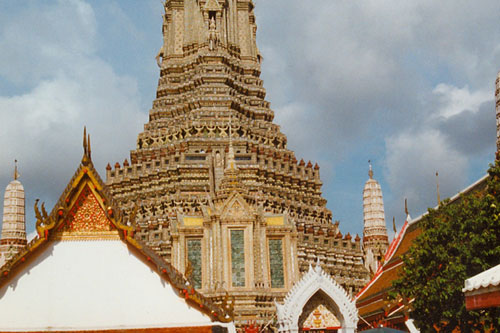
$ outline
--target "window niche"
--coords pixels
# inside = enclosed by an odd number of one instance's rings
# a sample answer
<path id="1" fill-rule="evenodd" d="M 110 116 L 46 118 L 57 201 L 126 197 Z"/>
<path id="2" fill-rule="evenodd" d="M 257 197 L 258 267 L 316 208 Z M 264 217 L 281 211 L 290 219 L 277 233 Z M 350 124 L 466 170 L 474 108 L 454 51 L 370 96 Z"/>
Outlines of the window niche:
<path id="1" fill-rule="evenodd" d="M 200 289 L 202 286 L 202 269 L 201 265 L 202 259 L 202 254 L 201 239 L 197 239 L 193 238 L 194 239 L 187 239 L 187 259 L 191 266 L 192 270 L 191 280 L 195 289 Z"/>
<path id="2" fill-rule="evenodd" d="M 283 245 L 282 239 L 269 239 L 268 243 L 269 253 L 270 274 L 271 282 L 271 288 L 284 288 L 284 281 L 283 258 Z"/>
<path id="3" fill-rule="evenodd" d="M 231 262 L 232 284 L 233 287 L 245 287 L 245 264 L 244 241 L 244 230 L 230 230 L 231 246 Z"/>

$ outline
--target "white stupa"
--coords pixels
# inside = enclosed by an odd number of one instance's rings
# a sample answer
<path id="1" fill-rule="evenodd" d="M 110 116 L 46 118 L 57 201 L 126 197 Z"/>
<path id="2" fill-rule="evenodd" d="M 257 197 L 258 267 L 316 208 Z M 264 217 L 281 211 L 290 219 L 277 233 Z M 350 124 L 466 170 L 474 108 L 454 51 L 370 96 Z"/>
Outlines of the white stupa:
<path id="1" fill-rule="evenodd" d="M 25 195 L 24 188 L 20 181 L 18 180 L 19 176 L 17 169 L 17 160 L 14 175 L 14 179 L 10 182 L 6 188 L 4 198 L 4 205 L 2 229 L 0 243 L 0 268 L 7 261 L 16 255 L 20 250 L 26 246 L 27 242 L 26 235 L 25 212 Z"/>
<path id="2" fill-rule="evenodd" d="M 366 181 L 363 192 L 363 211 L 364 219 L 363 242 L 363 246 L 365 254 L 365 265 L 371 272 L 376 272 L 384 255 L 388 247 L 388 240 L 382 192 L 380 184 L 373 177 L 373 171 L 370 163 L 369 172 L 369 179 Z"/>

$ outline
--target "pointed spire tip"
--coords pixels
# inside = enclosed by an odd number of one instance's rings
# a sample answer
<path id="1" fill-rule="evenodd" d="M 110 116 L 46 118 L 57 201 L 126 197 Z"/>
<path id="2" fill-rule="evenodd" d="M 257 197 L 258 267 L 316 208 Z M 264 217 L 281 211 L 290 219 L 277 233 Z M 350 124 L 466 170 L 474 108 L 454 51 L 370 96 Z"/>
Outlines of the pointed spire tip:
<path id="1" fill-rule="evenodd" d="M 15 161 L 14 176 L 14 180 L 17 180 L 18 179 L 20 175 L 18 171 L 18 169 L 17 162 L 18 162 L 16 158 L 15 160 L 14 163 Z"/>

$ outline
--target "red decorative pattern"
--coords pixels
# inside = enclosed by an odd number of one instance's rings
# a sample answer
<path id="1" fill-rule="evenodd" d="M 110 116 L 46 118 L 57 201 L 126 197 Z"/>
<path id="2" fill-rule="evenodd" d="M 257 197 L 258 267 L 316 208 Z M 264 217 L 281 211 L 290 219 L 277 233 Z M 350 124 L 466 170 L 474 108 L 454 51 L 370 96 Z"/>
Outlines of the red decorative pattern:
<path id="1" fill-rule="evenodd" d="M 80 194 L 77 200 L 71 209 L 65 221 L 63 231 L 72 232 L 93 232 L 112 231 L 112 223 L 107 218 L 104 211 L 97 200 L 95 196 L 88 186 L 85 187 Z"/>

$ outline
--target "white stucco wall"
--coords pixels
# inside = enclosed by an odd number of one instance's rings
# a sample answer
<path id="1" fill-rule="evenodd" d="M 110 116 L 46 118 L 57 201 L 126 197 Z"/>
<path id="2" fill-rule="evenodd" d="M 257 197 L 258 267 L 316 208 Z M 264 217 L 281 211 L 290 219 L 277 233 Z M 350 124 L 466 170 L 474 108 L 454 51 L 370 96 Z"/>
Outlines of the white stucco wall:
<path id="1" fill-rule="evenodd" d="M 68 330 L 137 328 L 211 325 L 210 318 L 198 311 L 189 307 L 183 299 L 176 295 L 172 287 L 127 249 L 125 243 L 118 241 L 69 241 L 52 243 L 36 261 L 27 266 L 7 285 L 0 289 L 0 330 L 22 331 L 33 330 Z"/>

